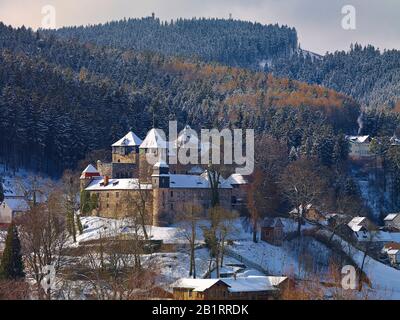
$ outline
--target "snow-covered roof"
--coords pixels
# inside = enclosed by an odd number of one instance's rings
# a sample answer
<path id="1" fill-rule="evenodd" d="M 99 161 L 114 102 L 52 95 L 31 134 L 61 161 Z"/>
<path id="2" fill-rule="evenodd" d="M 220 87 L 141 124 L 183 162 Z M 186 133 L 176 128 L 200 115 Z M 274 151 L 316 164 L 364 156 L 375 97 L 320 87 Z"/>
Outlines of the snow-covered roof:
<path id="1" fill-rule="evenodd" d="M 199 174 L 199 175 L 203 173 L 204 172 L 202 168 L 198 166 L 195 166 L 191 168 L 188 172 L 190 174 Z"/>
<path id="2" fill-rule="evenodd" d="M 385 243 L 384 250 L 388 251 L 389 250 L 397 249 L 400 250 L 400 243 L 394 242 L 390 242 L 386 244 Z"/>
<path id="3" fill-rule="evenodd" d="M 355 232 L 359 232 L 363 229 L 365 229 L 363 226 L 359 225 L 347 225 Z"/>
<path id="4" fill-rule="evenodd" d="M 388 250 L 387 253 L 389 255 L 396 255 L 400 253 L 400 250 L 396 249 L 391 249 L 393 250 Z"/>
<path id="5" fill-rule="evenodd" d="M 139 183 L 139 179 L 109 179 L 108 185 L 104 187 L 104 181 L 103 177 L 96 177 L 89 185 L 86 189 L 88 191 L 120 190 L 132 190 L 139 189 L 139 184 L 141 188 L 142 189 L 152 189 L 152 184 L 140 184 Z M 208 180 L 201 176 L 192 175 L 174 174 L 169 174 L 170 180 L 170 188 L 174 189 L 195 189 L 202 188 L 206 189 L 210 188 Z M 220 188 L 224 189 L 228 189 L 232 188 L 231 185 L 220 184 Z"/>
<path id="6" fill-rule="evenodd" d="M 139 179 L 109 179 L 108 185 L 104 187 L 104 179 L 101 177 L 93 180 L 85 190 L 89 191 L 93 191 L 116 190 L 138 190 L 139 188 L 145 190 L 152 189 L 152 185 L 150 184 L 141 184 L 139 183 Z"/>
<path id="7" fill-rule="evenodd" d="M 81 179 L 85 179 L 87 174 L 88 175 L 93 176 L 100 175 L 96 168 L 91 164 L 89 164 L 82 173 L 80 177 Z"/>
<path id="8" fill-rule="evenodd" d="M 216 148 L 218 147 L 209 142 L 211 141 L 202 142 L 199 138 L 196 131 L 192 129 L 189 125 L 186 125 L 184 129 L 180 132 L 176 140 L 175 141 L 171 141 L 171 145 L 175 148 L 194 148 L 199 149 L 202 156 L 210 152 L 211 146 L 212 148 Z"/>
<path id="9" fill-rule="evenodd" d="M 139 146 L 142 144 L 142 140 L 134 133 L 131 131 L 130 131 L 122 138 L 113 144 L 112 147 L 122 147 L 120 146 L 129 147 Z"/>
<path id="10" fill-rule="evenodd" d="M 277 290 L 276 287 L 287 279 L 287 277 L 259 276 L 251 276 L 249 277 L 228 278 L 218 279 L 180 279 L 173 284 L 172 283 L 172 287 L 177 288 L 182 288 L 191 289 L 195 292 L 203 292 L 218 283 L 223 283 L 228 286 L 228 290 L 233 293 L 244 292 L 248 292 L 271 291 Z"/>
<path id="11" fill-rule="evenodd" d="M 24 212 L 29 210 L 29 208 L 30 208 L 28 203 L 25 199 L 19 198 L 6 198 L 2 203 L 9 207 L 12 211 Z"/>
<path id="12" fill-rule="evenodd" d="M 173 288 L 179 288 L 192 289 L 192 291 L 199 292 L 203 292 L 218 283 L 223 281 L 219 279 L 199 279 L 183 278 L 178 280 L 173 284 L 172 285 Z"/>
<path id="13" fill-rule="evenodd" d="M 170 174 L 170 188 L 186 188 L 190 189 L 197 188 L 210 188 L 209 180 L 202 176 L 192 175 L 174 174 Z M 221 183 L 219 188 L 228 189 L 232 188 L 233 187 L 229 184 L 225 184 Z"/>
<path id="14" fill-rule="evenodd" d="M 179 134 L 177 139 L 174 143 L 174 146 L 179 148 L 180 147 L 184 146 L 189 147 L 199 147 L 200 141 L 197 136 L 197 134 L 191 127 L 187 125 Z"/>
<path id="15" fill-rule="evenodd" d="M 361 223 L 367 219 L 368 218 L 364 217 L 358 216 L 360 217 L 355 217 L 348 223 L 351 224 L 355 224 L 357 225 Z"/>
<path id="16" fill-rule="evenodd" d="M 350 142 L 355 143 L 364 143 L 369 142 L 370 138 L 370 136 L 368 135 L 364 136 L 347 136 L 347 138 Z"/>
<path id="17" fill-rule="evenodd" d="M 400 214 L 390 214 L 386 216 L 384 220 L 387 221 L 392 221 Z"/>
<path id="18" fill-rule="evenodd" d="M 157 129 L 153 128 L 148 133 L 146 137 L 140 145 L 141 150 L 142 149 L 159 149 L 157 148 L 167 149 L 168 147 L 168 143 L 165 138 L 162 137 L 166 135 L 164 135 L 161 129 Z"/>
<path id="19" fill-rule="evenodd" d="M 232 185 L 244 185 L 248 184 L 248 182 L 246 178 L 243 175 L 239 174 L 235 174 L 237 173 L 233 174 L 225 180 Z"/>
<path id="20" fill-rule="evenodd" d="M 221 281 L 225 282 L 229 286 L 228 290 L 233 293 L 238 292 L 249 292 L 268 291 L 272 291 L 277 290 L 277 286 L 279 285 L 287 279 L 287 277 L 260 276 L 249 276 L 251 277 L 235 278 L 237 279 L 231 278 L 225 278 Z"/>
<path id="21" fill-rule="evenodd" d="M 97 169 L 91 164 L 89 164 L 83 171 L 82 173 L 98 173 Z"/>
<path id="22" fill-rule="evenodd" d="M 348 225 L 354 232 L 358 232 L 363 229 L 363 226 L 361 225 L 360 224 L 368 218 L 365 217 L 354 217 L 348 224 Z"/>
<path id="23" fill-rule="evenodd" d="M 157 162 L 154 166 L 154 167 L 159 168 L 169 168 L 168 164 L 164 161 L 161 161 Z"/>

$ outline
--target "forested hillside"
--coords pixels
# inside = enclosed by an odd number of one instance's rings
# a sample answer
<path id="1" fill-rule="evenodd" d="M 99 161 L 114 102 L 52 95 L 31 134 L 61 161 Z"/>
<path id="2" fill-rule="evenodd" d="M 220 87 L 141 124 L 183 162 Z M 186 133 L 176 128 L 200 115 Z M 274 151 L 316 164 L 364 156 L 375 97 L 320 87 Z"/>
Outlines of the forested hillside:
<path id="1" fill-rule="evenodd" d="M 349 52 L 337 52 L 324 56 L 323 59 L 311 59 L 308 55 L 295 54 L 289 59 L 282 58 L 275 62 L 275 64 L 266 69 L 278 76 L 288 77 L 309 83 L 320 84 L 351 96 L 364 105 L 375 108 L 385 106 L 391 108 L 400 107 L 400 51 L 394 50 L 382 52 L 371 46 L 364 47 L 355 44 Z"/>
<path id="2" fill-rule="evenodd" d="M 89 42 L 104 46 L 126 49 L 133 49 L 137 51 L 150 51 L 159 53 L 169 56 L 182 56 L 190 58 L 196 57 L 207 62 L 217 62 L 232 66 L 248 67 L 258 69 L 269 60 L 284 56 L 288 56 L 297 49 L 297 34 L 294 28 L 233 20 L 213 19 L 180 19 L 169 22 L 163 22 L 156 18 L 151 17 L 140 19 L 132 19 L 110 22 L 105 24 L 86 27 L 74 27 L 64 28 L 57 31 L 57 36 L 70 39 L 74 38 L 84 43 Z"/>
<path id="3" fill-rule="evenodd" d="M 0 150 L 2 160 L 11 166 L 28 166 L 54 174 L 59 173 L 66 168 L 74 168 L 78 160 L 83 158 L 89 151 L 108 148 L 110 144 L 131 128 L 142 137 L 153 124 L 162 128 L 167 128 L 168 119 L 177 119 L 181 125 L 188 123 L 196 128 L 236 126 L 254 128 L 259 132 L 266 132 L 283 141 L 290 147 L 310 146 L 315 154 L 328 164 L 332 163 L 346 146 L 338 132 L 353 132 L 357 130 L 356 121 L 360 111 L 359 106 L 353 100 L 331 90 L 286 79 L 279 79 L 264 73 L 199 62 L 195 63 L 179 58 L 168 58 L 157 54 L 97 47 L 93 45 L 83 45 L 76 41 L 62 41 L 23 29 L 16 30 L 0 25 L 0 112 L 2 119 L 0 126 Z"/>
<path id="4" fill-rule="evenodd" d="M 273 72 L 276 76 L 286 77 L 313 84 L 319 84 L 350 96 L 363 105 L 375 108 L 383 106 L 393 108 L 400 103 L 400 51 L 394 50 L 382 52 L 370 46 L 364 48 L 356 44 L 347 52 L 330 53 L 320 59 L 311 58 L 305 51 L 298 50 L 297 31 L 293 28 L 230 20 L 205 19 L 179 20 L 169 23 L 151 18 L 118 21 L 96 26 L 64 28 L 54 33 L 61 38 L 76 39 L 83 43 L 94 43 L 105 46 L 124 49 L 149 50 L 171 56 L 197 57 L 204 61 L 216 61 L 229 66 L 239 66 L 258 70 L 263 67 L 268 72 Z"/>

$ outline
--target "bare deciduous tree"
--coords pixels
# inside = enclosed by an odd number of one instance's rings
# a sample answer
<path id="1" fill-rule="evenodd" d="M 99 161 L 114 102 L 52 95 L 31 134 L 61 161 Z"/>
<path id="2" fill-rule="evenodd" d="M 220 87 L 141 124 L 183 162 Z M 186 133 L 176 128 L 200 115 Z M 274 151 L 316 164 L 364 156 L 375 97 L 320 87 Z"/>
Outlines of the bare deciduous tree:
<path id="1" fill-rule="evenodd" d="M 305 159 L 300 159 L 288 165 L 281 177 L 280 185 L 286 197 L 293 206 L 297 209 L 297 213 L 295 213 L 298 224 L 298 229 L 297 231 L 300 236 L 301 232 L 301 226 L 304 221 L 304 216 L 306 208 L 309 204 L 317 205 L 323 203 L 322 199 L 326 194 L 328 189 L 326 181 L 324 178 L 322 173 L 317 164 L 312 161 Z"/>
<path id="2" fill-rule="evenodd" d="M 149 240 L 149 236 L 145 225 L 152 225 L 152 218 L 151 205 L 153 201 L 152 194 L 150 191 L 146 189 L 146 185 L 139 183 L 138 189 L 133 191 L 126 194 L 124 198 L 125 205 L 127 206 L 127 216 L 131 219 L 134 224 L 140 226 L 142 230 L 145 240 Z"/>
<path id="3" fill-rule="evenodd" d="M 207 245 L 210 250 L 210 266 L 213 259 L 215 260 L 217 277 L 220 278 L 220 268 L 223 263 L 226 242 L 230 234 L 235 230 L 234 221 L 238 217 L 234 212 L 224 209 L 223 207 L 217 206 L 209 210 L 210 228 L 203 228 L 203 232 L 205 239 Z"/>
<path id="4" fill-rule="evenodd" d="M 203 208 L 199 205 L 195 203 L 189 203 L 185 204 L 186 210 L 177 218 L 181 223 L 181 227 L 184 231 L 183 232 L 185 237 L 188 242 L 190 249 L 190 259 L 189 276 L 195 278 L 196 278 L 196 270 L 195 251 L 196 241 L 197 233 L 196 235 L 199 220 L 202 218 Z"/>
<path id="5" fill-rule="evenodd" d="M 22 250 L 25 258 L 25 266 L 28 274 L 32 276 L 36 283 L 37 292 L 40 299 L 45 295 L 47 299 L 51 299 L 51 291 L 43 292 L 41 284 L 44 277 L 43 268 L 48 266 L 52 266 L 56 272 L 61 268 L 64 262 L 62 252 L 69 238 L 66 229 L 66 223 L 61 204 L 62 200 L 59 193 L 54 193 L 49 196 L 47 201 L 32 207 L 29 211 L 19 218 L 20 232 L 20 237 L 22 246 Z"/>

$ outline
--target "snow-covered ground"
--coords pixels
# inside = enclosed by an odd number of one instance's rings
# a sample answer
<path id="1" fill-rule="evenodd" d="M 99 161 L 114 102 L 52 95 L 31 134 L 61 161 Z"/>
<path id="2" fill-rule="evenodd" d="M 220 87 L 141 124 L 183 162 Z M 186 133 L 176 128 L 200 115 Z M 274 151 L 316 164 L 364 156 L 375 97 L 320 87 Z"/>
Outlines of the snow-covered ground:
<path id="1" fill-rule="evenodd" d="M 370 257 L 367 257 L 364 266 L 364 271 L 366 275 L 370 280 L 372 284 L 372 288 L 376 291 L 379 298 L 387 299 L 391 299 L 400 300 L 400 270 L 396 269 L 377 261 Z M 335 235 L 334 240 L 339 242 L 342 246 L 343 250 L 357 263 L 358 267 L 361 267 L 364 255 L 364 253 L 357 249 L 353 246 L 342 239 L 339 236 Z M 325 231 L 319 231 L 322 232 L 327 232 Z"/>
<path id="2" fill-rule="evenodd" d="M 78 244 L 87 241 L 99 239 L 100 237 L 105 238 L 125 234 L 129 234 L 134 232 L 134 227 L 129 219 L 121 219 L 121 220 L 96 217 L 82 217 L 81 222 L 84 229 L 83 234 L 77 236 L 77 240 Z M 146 231 L 151 240 L 163 240 L 164 243 L 183 243 L 187 241 L 184 236 L 183 230 L 176 227 L 162 227 L 146 226 Z M 142 233 L 141 228 L 138 233 Z"/>
<path id="3" fill-rule="evenodd" d="M 229 238 L 234 241 L 234 245 L 229 248 L 236 253 L 251 261 L 269 271 L 271 275 L 281 275 L 294 274 L 298 277 L 306 277 L 306 272 L 321 272 L 327 265 L 331 253 L 329 249 L 315 241 L 308 239 L 302 241 L 296 240 L 286 243 L 281 247 L 276 247 L 264 242 L 252 243 L 252 234 L 240 218 L 233 223 L 234 231 Z M 108 237 L 112 237 L 122 234 L 128 234 L 134 230 L 133 227 L 128 219 L 118 220 L 96 217 L 83 217 L 81 220 L 84 230 L 83 234 L 77 237 L 78 243 L 73 246 L 84 244 L 85 241 Z M 147 226 L 146 230 L 152 240 L 161 240 L 167 244 L 179 244 L 188 243 L 185 234 L 185 230 L 180 224 L 170 227 L 161 227 Z M 189 271 L 182 272 L 181 267 L 177 264 L 181 261 L 184 266 L 190 262 L 184 263 L 185 259 L 189 259 L 188 253 L 183 252 L 178 253 L 166 254 L 159 256 L 166 259 L 167 271 L 170 265 L 176 265 L 169 260 L 169 257 L 180 256 L 176 261 L 177 265 L 173 268 L 175 274 L 183 276 Z M 285 226 L 285 232 L 291 232 L 297 230 L 297 224 L 289 219 L 282 219 Z M 197 229 L 197 243 L 201 245 L 204 241 L 201 226 L 207 226 L 207 221 L 201 221 Z M 224 264 L 238 264 L 240 262 L 233 258 L 228 257 Z M 261 271 L 249 270 L 247 268 L 246 273 L 259 275 Z M 209 262 L 208 253 L 200 260 Z M 206 249 L 199 249 L 200 258 Z M 232 271 L 232 267 L 228 267 L 223 270 L 227 272 Z M 312 227 L 311 225 L 306 225 L 304 229 Z"/>
<path id="4" fill-rule="evenodd" d="M 123 234 L 129 234 L 134 232 L 134 227 L 132 223 L 129 219 L 114 219 L 89 216 L 91 217 L 82 217 L 81 221 L 84 231 L 82 235 L 78 235 L 77 240 L 78 243 L 82 243 L 86 241 L 100 239 L 98 238 L 112 237 Z M 178 223 L 169 227 L 164 227 L 146 226 L 146 231 L 151 240 L 163 240 L 164 243 L 169 244 L 180 244 L 187 243 L 187 232 L 184 225 L 180 223 Z M 252 238 L 252 234 L 250 229 L 243 219 L 239 218 L 232 221 L 232 231 L 228 237 L 230 240 L 241 241 L 250 241 Z M 204 243 L 203 228 L 209 228 L 209 221 L 203 220 L 205 221 L 199 221 L 196 230 L 196 239 L 199 244 Z M 297 225 L 292 219 L 281 219 L 284 225 L 285 233 L 297 231 Z M 302 229 L 312 228 L 312 225 L 305 225 Z M 138 232 L 142 233 L 141 227 Z"/>
<path id="5" fill-rule="evenodd" d="M 14 173 L 15 172 L 10 171 L 6 171 L 4 165 L 0 164 L 0 176 L 3 180 L 4 193 L 5 197 L 21 197 L 25 196 L 26 191 L 31 190 L 34 185 L 42 191 L 51 190 L 51 186 L 56 182 L 48 177 L 41 175 L 36 174 L 30 171 L 24 169 L 20 169 Z"/>
<path id="6" fill-rule="evenodd" d="M 295 239 L 289 242 L 285 242 L 282 246 L 278 247 L 265 242 L 254 243 L 251 241 L 236 241 L 233 246 L 229 247 L 232 251 L 245 259 L 249 260 L 266 270 L 269 275 L 280 276 L 285 276 L 289 275 L 294 276 L 299 279 L 308 279 L 309 274 L 319 274 L 322 276 L 327 270 L 329 266 L 329 261 L 333 254 L 329 248 L 310 238 L 305 238 L 301 239 Z"/>
<path id="7" fill-rule="evenodd" d="M 149 264 L 154 269 L 155 267 L 160 274 L 159 281 L 160 285 L 168 289 L 170 284 L 181 278 L 189 277 L 190 257 L 187 252 L 176 252 L 172 253 L 157 253 L 150 255 L 143 256 L 144 264 Z M 206 249 L 195 249 L 196 269 L 197 278 L 201 278 L 205 277 L 209 269 L 209 251 Z"/>
<path id="8" fill-rule="evenodd" d="M 5 240 L 7 235 L 7 231 L 0 231 L 0 252 L 3 252 L 5 243 Z"/>

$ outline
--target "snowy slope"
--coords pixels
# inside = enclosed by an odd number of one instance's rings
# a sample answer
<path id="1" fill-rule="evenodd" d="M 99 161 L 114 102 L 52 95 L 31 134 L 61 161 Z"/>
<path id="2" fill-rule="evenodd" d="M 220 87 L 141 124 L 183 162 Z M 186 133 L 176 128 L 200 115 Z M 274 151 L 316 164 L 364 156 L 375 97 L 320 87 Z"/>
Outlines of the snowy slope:
<path id="1" fill-rule="evenodd" d="M 5 197 L 23 197 L 26 191 L 31 189 L 34 184 L 39 188 L 37 189 L 45 190 L 50 188 L 48 187 L 55 183 L 55 181 L 46 176 L 39 175 L 31 171 L 21 169 L 15 172 L 9 171 L 5 171 L 5 166 L 0 164 L 0 176 L 3 180 L 3 184 L 4 192 Z"/>
<path id="2" fill-rule="evenodd" d="M 308 279 L 310 273 L 314 274 L 318 274 L 322 277 L 327 270 L 332 253 L 330 249 L 314 240 L 309 238 L 295 239 L 289 242 L 285 242 L 281 247 L 274 246 L 265 242 L 254 243 L 251 241 L 237 241 L 234 245 L 229 247 L 232 251 L 246 259 L 251 261 L 263 268 L 270 275 L 279 276 L 286 275 L 292 275 L 299 279 Z"/>
<path id="3" fill-rule="evenodd" d="M 400 299 L 400 271 L 373 259 L 371 257 L 367 257 L 365 262 L 364 271 L 368 278 L 371 280 L 373 289 L 375 289 L 380 297 L 387 299 Z M 361 267 L 364 253 L 354 247 L 339 237 L 340 236 L 335 235 L 334 240 L 340 242 L 344 251 L 348 253 L 353 259 L 357 263 L 358 267 Z"/>

